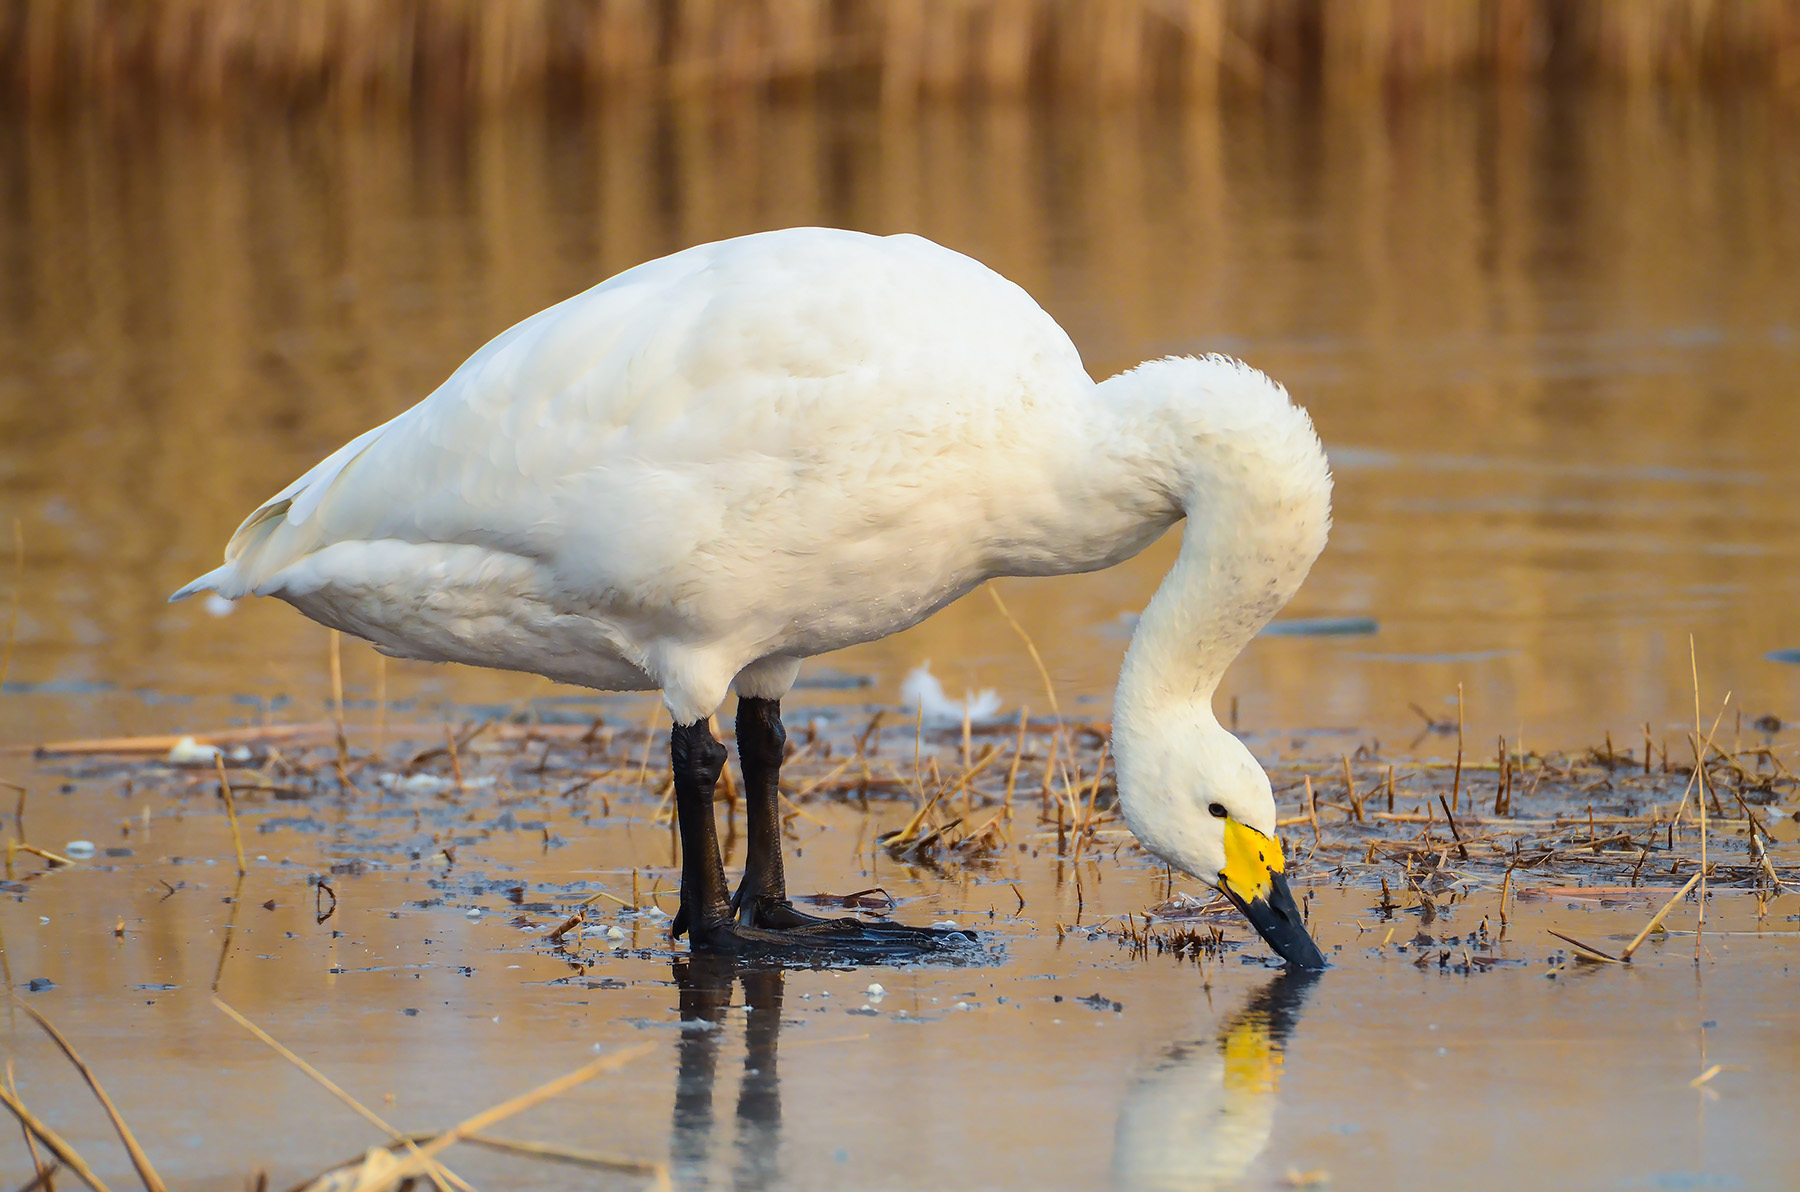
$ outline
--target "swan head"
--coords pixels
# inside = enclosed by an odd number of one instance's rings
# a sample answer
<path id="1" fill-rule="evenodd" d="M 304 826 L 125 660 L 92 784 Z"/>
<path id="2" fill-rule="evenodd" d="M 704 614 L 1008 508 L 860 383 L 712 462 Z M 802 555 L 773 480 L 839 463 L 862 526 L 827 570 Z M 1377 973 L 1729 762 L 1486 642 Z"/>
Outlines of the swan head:
<path id="1" fill-rule="evenodd" d="M 1284 874 L 1285 861 L 1276 832 L 1276 809 L 1268 776 L 1246 746 L 1204 710 L 1192 716 L 1170 716 L 1154 728 L 1127 717 L 1115 720 L 1114 733 L 1119 802 L 1127 824 L 1151 854 L 1220 890 L 1245 916 L 1265 941 L 1294 969 L 1323 970 L 1327 961 L 1307 931 Z"/>

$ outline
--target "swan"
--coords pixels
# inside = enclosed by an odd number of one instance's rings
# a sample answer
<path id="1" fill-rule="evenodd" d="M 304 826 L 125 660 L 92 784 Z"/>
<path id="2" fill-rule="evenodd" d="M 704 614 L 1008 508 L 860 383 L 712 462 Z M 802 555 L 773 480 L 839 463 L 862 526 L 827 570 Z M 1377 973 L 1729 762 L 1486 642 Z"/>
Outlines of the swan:
<path id="1" fill-rule="evenodd" d="M 1125 561 L 1185 517 L 1181 552 L 1138 622 L 1117 683 L 1112 744 L 1122 816 L 1149 853 L 1224 892 L 1291 966 L 1324 967 L 1285 880 L 1269 780 L 1248 749 L 1216 720 L 1210 701 L 1226 667 L 1296 590 L 1327 541 L 1331 472 L 1308 415 L 1263 373 L 1226 356 L 1156 359 L 1096 385 L 1064 330 L 1022 289 L 971 258 L 920 237 L 795 227 L 701 245 L 631 268 L 508 329 L 476 352 L 421 403 L 349 442 L 250 514 L 227 543 L 224 563 L 171 595 L 271 596 L 392 656 L 516 670 L 600 690 L 659 690 L 673 723 L 670 752 L 683 865 L 676 928 L 696 950 L 883 958 L 965 942 L 952 933 L 812 918 L 788 901 L 776 803 L 784 739 L 779 707 L 805 658 L 904 630 L 992 577 L 1082 573 Z M 736 731 L 748 799 L 746 868 L 735 894 L 725 885 L 712 797 L 727 752 L 707 723 L 729 693 L 737 694 Z"/>

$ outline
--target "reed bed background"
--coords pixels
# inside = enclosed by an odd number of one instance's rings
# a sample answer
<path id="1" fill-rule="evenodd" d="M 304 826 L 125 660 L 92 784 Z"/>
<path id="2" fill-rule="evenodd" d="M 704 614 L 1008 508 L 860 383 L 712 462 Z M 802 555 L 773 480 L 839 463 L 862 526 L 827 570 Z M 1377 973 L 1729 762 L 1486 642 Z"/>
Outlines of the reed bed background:
<path id="1" fill-rule="evenodd" d="M 15 0 L 0 8 L 0 94 L 37 102 L 146 91 L 223 104 L 255 93 L 286 100 L 326 98 L 348 103 L 413 98 L 490 102 L 552 90 L 618 89 L 684 92 L 747 88 L 776 91 L 838 85 L 902 104 L 934 96 L 1066 93 L 1122 99 L 1152 95 L 1206 98 L 1225 88 L 1306 85 L 1356 88 L 1464 76 L 1590 75 L 1627 83 L 1753 81 L 1789 88 L 1800 84 L 1800 0 L 1050 0 L 293 0 Z"/>

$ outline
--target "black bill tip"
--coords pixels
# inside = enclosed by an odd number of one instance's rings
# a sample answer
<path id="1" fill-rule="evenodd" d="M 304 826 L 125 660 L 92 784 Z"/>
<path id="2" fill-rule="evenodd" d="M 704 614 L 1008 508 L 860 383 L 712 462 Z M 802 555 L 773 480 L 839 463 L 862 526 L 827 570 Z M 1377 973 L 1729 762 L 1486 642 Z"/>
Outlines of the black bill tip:
<path id="1" fill-rule="evenodd" d="M 1303 925 L 1300 911 L 1282 874 L 1270 873 L 1271 885 L 1265 896 L 1246 901 L 1226 884 L 1222 886 L 1223 891 L 1276 953 L 1295 969 L 1318 971 L 1327 967 L 1326 959 Z"/>

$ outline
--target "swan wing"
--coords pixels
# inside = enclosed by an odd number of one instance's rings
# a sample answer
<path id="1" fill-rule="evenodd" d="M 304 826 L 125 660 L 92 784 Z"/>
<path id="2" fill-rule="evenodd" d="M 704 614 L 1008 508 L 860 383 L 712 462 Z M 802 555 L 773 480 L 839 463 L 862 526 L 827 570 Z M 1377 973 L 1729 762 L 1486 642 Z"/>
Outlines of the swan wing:
<path id="1" fill-rule="evenodd" d="M 307 562 L 338 543 L 471 546 L 550 569 L 565 587 L 633 594 L 646 605 L 678 600 L 682 567 L 785 495 L 814 498 L 784 532 L 768 527 L 744 546 L 767 552 L 868 528 L 924 488 L 968 485 L 991 466 L 992 446 L 1045 426 L 1042 404 L 1081 399 L 1092 389 L 1072 342 L 1023 290 L 975 261 L 923 239 L 803 227 L 702 245 L 636 267 L 513 326 L 480 349 L 420 404 L 345 445 L 251 514 L 230 540 L 224 565 L 175 593 L 282 594 L 330 580 Z"/>

